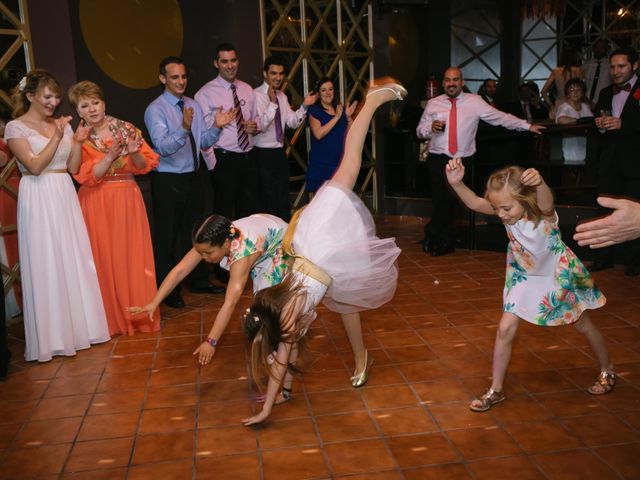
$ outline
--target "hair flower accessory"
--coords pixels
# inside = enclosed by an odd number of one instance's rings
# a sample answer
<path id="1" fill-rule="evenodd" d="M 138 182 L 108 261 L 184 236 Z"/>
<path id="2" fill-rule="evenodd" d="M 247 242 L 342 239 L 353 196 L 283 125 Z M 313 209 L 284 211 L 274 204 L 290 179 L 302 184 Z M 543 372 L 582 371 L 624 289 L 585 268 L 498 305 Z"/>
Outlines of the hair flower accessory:
<path id="1" fill-rule="evenodd" d="M 231 237 L 235 237 L 236 233 L 236 230 L 234 226 L 232 224 L 229 229 L 229 236 Z"/>
<path id="2" fill-rule="evenodd" d="M 18 86 L 18 90 L 23 93 L 26 87 L 26 76 L 23 76 L 21 80 L 19 81 Z"/>

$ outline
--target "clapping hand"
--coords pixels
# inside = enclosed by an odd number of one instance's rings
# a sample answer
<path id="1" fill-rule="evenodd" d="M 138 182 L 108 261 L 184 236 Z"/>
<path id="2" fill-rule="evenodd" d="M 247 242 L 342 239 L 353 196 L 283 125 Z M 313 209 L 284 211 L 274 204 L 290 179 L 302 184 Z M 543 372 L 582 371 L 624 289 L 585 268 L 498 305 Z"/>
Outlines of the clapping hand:
<path id="1" fill-rule="evenodd" d="M 77 143 L 81 143 L 88 139 L 91 131 L 92 127 L 88 126 L 87 125 L 84 119 L 81 119 L 78 125 L 74 134 L 74 139 Z"/>
<path id="2" fill-rule="evenodd" d="M 318 95 L 318 94 L 312 91 L 313 92 L 310 92 L 305 96 L 303 101 L 303 105 L 307 106 L 307 107 L 312 105 L 317 101 Z"/>
<path id="3" fill-rule="evenodd" d="M 244 122 L 244 126 L 245 130 L 248 134 L 253 134 L 251 135 L 258 133 L 258 129 L 257 122 L 253 120 L 247 120 Z"/>
<path id="4" fill-rule="evenodd" d="M 357 100 L 350 103 L 348 106 L 346 112 L 347 117 L 350 118 L 352 118 L 351 117 L 355 111 L 356 108 L 358 104 Z"/>
<path id="5" fill-rule="evenodd" d="M 190 131 L 191 129 L 192 124 L 194 115 L 194 109 L 191 107 L 184 107 L 183 114 L 183 118 L 182 125 L 184 130 L 186 131 Z"/>
<path id="6" fill-rule="evenodd" d="M 139 151 L 142 144 L 142 139 L 137 133 L 133 138 L 129 138 L 127 144 L 127 153 L 130 155 L 137 153 Z"/>
<path id="7" fill-rule="evenodd" d="M 54 135 L 56 138 L 60 139 L 64 136 L 64 132 L 66 125 L 68 125 L 72 118 L 71 116 L 67 116 L 65 117 L 61 117 L 54 120 L 54 124 L 55 128 Z"/>
<path id="8" fill-rule="evenodd" d="M 231 108 L 227 111 L 223 111 L 220 105 L 216 110 L 214 117 L 214 126 L 218 128 L 222 128 L 235 120 L 237 113 L 237 109 Z"/>

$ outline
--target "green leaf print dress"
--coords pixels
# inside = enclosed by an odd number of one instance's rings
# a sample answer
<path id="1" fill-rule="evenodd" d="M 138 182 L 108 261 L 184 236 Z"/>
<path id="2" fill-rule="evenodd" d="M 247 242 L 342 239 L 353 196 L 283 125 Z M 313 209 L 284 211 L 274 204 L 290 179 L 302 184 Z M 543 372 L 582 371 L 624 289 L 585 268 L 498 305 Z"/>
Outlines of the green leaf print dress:
<path id="1" fill-rule="evenodd" d="M 606 298 L 595 285 L 588 271 L 570 248 L 565 245 L 561 238 L 557 215 L 554 211 L 554 221 L 541 220 L 537 225 L 525 217 L 513 225 L 505 225 L 509 239 L 505 284 L 503 296 L 503 310 L 514 314 L 530 323 L 546 326 L 553 326 L 569 324 L 576 322 L 584 310 L 599 308 L 606 303 Z"/>
<path id="2" fill-rule="evenodd" d="M 281 219 L 272 215 L 264 214 L 254 214 L 254 215 L 233 221 L 232 224 L 239 230 L 240 234 L 238 238 L 232 240 L 229 255 L 220 262 L 221 267 L 228 270 L 233 263 L 238 260 L 259 251 L 261 255 L 252 267 L 250 274 L 253 284 L 253 290 L 254 294 L 262 289 L 279 284 L 282 280 L 287 270 L 287 258 L 282 249 L 282 240 L 286 231 L 288 224 Z"/>

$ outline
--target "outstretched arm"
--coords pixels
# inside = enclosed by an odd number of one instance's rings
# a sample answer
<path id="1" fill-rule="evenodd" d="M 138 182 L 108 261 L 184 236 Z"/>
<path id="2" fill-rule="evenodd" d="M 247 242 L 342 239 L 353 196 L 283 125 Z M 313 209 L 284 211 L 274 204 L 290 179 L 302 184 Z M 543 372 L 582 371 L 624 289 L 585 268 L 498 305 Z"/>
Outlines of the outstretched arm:
<path id="1" fill-rule="evenodd" d="M 293 344 L 280 342 L 276 354 L 276 360 L 271 364 L 267 390 L 262 411 L 258 414 L 250 418 L 243 419 L 242 423 L 246 426 L 262 422 L 269 416 L 276 399 L 280 386 L 285 378 L 292 353 Z M 305 305 L 306 296 L 302 295 L 296 295 L 283 309 L 280 323 L 283 335 L 293 335 L 295 331 L 296 321 L 299 317 Z"/>
<path id="2" fill-rule="evenodd" d="M 156 294 L 149 304 L 142 306 L 133 306 L 128 308 L 129 312 L 133 314 L 147 313 L 152 322 L 153 320 L 153 314 L 160 304 L 190 272 L 194 270 L 197 265 L 203 260 L 201 256 L 193 247 L 167 275 L 158 289 Z"/>
<path id="3" fill-rule="evenodd" d="M 224 303 L 218 312 L 212 327 L 208 335 L 209 338 L 219 341 L 227 326 L 244 289 L 252 267 L 259 256 L 261 252 L 256 252 L 253 254 L 239 259 L 230 265 L 230 276 L 225 295 Z M 215 348 L 206 340 L 194 351 L 193 355 L 198 355 L 198 361 L 201 365 L 205 365 L 209 363 L 215 353 Z"/>
<path id="4" fill-rule="evenodd" d="M 449 183 L 457 195 L 468 208 L 477 212 L 487 215 L 495 215 L 495 211 L 489 202 L 485 199 L 478 196 L 464 184 L 463 180 L 465 172 L 464 164 L 460 158 L 454 158 L 449 161 L 445 168 L 445 173 Z"/>
<path id="5" fill-rule="evenodd" d="M 605 217 L 577 225 L 574 238 L 580 246 L 590 246 L 590 248 L 600 248 L 640 238 L 640 203 L 635 201 L 624 199 L 619 199 L 607 197 L 599 197 L 597 200 L 601 206 L 614 209 L 613 213 Z"/>
<path id="6" fill-rule="evenodd" d="M 264 403 L 261 412 L 249 418 L 242 419 L 242 423 L 247 426 L 260 423 L 268 418 L 270 414 L 279 390 L 281 384 L 286 374 L 292 347 L 292 343 L 280 343 L 276 355 L 276 360 L 271 364 L 267 390 Z"/>

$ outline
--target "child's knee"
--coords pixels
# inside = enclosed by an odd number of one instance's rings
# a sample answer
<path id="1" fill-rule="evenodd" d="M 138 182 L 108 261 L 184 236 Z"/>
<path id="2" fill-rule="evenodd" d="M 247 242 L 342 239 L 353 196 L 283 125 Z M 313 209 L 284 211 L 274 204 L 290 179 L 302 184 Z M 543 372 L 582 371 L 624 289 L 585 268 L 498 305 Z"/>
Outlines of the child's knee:
<path id="1" fill-rule="evenodd" d="M 579 319 L 573 325 L 576 330 L 581 333 L 585 334 L 594 328 L 594 326 L 589 317 L 589 316 L 583 313 Z"/>
<path id="2" fill-rule="evenodd" d="M 519 319 L 514 316 L 503 316 L 498 326 L 497 333 L 498 338 L 502 340 L 511 340 L 515 336 L 518 326 Z"/>

